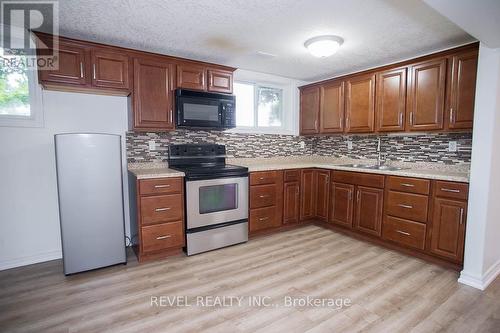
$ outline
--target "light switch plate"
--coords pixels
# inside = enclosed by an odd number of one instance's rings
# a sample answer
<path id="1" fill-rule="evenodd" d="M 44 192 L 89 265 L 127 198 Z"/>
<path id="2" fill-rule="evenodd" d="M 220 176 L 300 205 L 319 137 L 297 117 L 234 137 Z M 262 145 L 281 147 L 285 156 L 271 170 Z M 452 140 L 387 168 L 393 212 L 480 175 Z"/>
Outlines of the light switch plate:
<path id="1" fill-rule="evenodd" d="M 450 152 L 456 152 L 457 150 L 457 142 L 455 141 L 449 141 L 449 145 L 448 150 Z"/>
<path id="2" fill-rule="evenodd" d="M 148 141 L 149 150 L 152 151 L 156 150 L 156 142 L 153 140 L 149 140 L 151 141 Z"/>
<path id="3" fill-rule="evenodd" d="M 305 142 L 304 141 L 300 141 L 300 143 L 299 144 L 301 149 L 305 149 Z"/>
<path id="4" fill-rule="evenodd" d="M 347 141 L 347 148 L 348 150 L 352 150 L 353 149 L 353 145 L 352 141 L 348 140 L 350 141 Z"/>

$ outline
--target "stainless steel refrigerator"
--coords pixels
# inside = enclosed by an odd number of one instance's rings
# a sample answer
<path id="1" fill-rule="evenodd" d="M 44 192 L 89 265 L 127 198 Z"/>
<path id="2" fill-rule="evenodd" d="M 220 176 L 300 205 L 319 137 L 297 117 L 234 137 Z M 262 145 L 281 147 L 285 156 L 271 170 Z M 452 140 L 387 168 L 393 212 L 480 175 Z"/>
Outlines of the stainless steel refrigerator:
<path id="1" fill-rule="evenodd" d="M 121 154 L 121 139 L 120 135 L 76 133 L 78 134 L 55 134 L 55 143 L 60 220 L 64 269 L 66 275 L 121 263 L 126 263 L 122 175 Z"/>

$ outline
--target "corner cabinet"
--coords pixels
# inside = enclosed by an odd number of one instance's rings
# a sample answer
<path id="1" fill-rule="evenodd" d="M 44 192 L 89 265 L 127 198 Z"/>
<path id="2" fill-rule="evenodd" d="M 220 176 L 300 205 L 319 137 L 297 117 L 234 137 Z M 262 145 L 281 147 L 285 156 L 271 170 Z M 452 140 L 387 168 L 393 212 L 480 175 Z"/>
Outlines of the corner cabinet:
<path id="1" fill-rule="evenodd" d="M 173 88 L 174 90 L 173 78 L 174 64 L 159 58 L 139 57 L 134 59 L 133 65 L 134 73 L 132 101 L 133 107 L 133 128 L 136 130 L 169 130 L 174 129 L 173 100 Z"/>

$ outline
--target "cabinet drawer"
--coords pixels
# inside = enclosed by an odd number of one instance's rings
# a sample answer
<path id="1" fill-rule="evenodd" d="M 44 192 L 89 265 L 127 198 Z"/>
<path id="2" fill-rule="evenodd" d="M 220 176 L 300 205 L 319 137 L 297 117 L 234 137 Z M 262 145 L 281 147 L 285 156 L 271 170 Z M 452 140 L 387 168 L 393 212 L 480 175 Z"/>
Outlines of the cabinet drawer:
<path id="1" fill-rule="evenodd" d="M 250 208 L 258 208 L 272 206 L 276 204 L 276 192 L 277 188 L 276 185 L 263 185 L 259 186 L 254 186 L 250 187 Z"/>
<path id="2" fill-rule="evenodd" d="M 278 171 L 264 171 L 260 172 L 254 172 L 250 173 L 250 185 L 274 184 L 276 183 L 280 174 Z"/>
<path id="3" fill-rule="evenodd" d="M 425 223 L 427 221 L 428 205 L 428 196 L 424 195 L 392 191 L 388 191 L 388 194 L 386 204 L 386 213 L 390 215 L 398 217 L 412 220 Z"/>
<path id="4" fill-rule="evenodd" d="M 183 199 L 181 194 L 173 194 L 171 195 L 165 195 L 145 197 L 140 197 L 140 207 L 141 221 L 143 225 L 182 220 L 183 214 Z"/>
<path id="5" fill-rule="evenodd" d="M 300 181 L 300 170 L 296 169 L 292 170 L 285 170 L 284 173 L 284 182 L 291 182 Z"/>
<path id="6" fill-rule="evenodd" d="M 380 188 L 384 188 L 384 176 L 382 175 L 362 173 L 363 172 L 358 172 L 340 171 L 334 170 L 332 173 L 332 181 L 348 184 L 352 184 L 370 187 Z"/>
<path id="7" fill-rule="evenodd" d="M 467 200 L 468 196 L 468 184 L 462 183 L 451 182 L 439 181 L 435 181 L 435 192 L 436 196 L 440 197 L 456 199 Z"/>
<path id="8" fill-rule="evenodd" d="M 139 195 L 157 194 L 180 193 L 182 192 L 182 188 L 183 178 L 166 178 L 144 179 L 139 181 Z"/>
<path id="9" fill-rule="evenodd" d="M 180 247 L 184 246 L 184 239 L 183 224 L 180 220 L 176 222 L 174 222 L 142 227 L 141 230 L 141 247 L 144 252 L 151 252 L 174 247 Z"/>
<path id="10" fill-rule="evenodd" d="M 277 206 L 272 206 L 270 207 L 262 208 L 250 210 L 250 216 L 249 220 L 250 226 L 250 232 L 280 226 L 280 222 L 277 218 Z"/>
<path id="11" fill-rule="evenodd" d="M 426 225 L 421 223 L 406 220 L 388 216 L 386 216 L 384 220 L 383 229 L 383 238 L 410 247 L 419 249 L 424 251 L 425 243 Z"/>
<path id="12" fill-rule="evenodd" d="M 390 190 L 420 194 L 429 194 L 430 184 L 430 180 L 411 178 L 403 177 L 389 176 L 387 179 L 387 185 L 386 187 Z"/>

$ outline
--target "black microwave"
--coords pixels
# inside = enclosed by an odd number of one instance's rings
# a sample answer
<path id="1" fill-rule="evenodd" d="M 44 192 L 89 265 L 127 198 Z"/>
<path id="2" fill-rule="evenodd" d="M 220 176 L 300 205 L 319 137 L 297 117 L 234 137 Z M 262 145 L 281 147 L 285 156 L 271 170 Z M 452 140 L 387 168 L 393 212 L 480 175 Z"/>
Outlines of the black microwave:
<path id="1" fill-rule="evenodd" d="M 226 129 L 236 127 L 235 102 L 235 95 L 194 91 L 182 89 L 176 89 L 176 125 L 180 128 L 199 128 Z"/>

